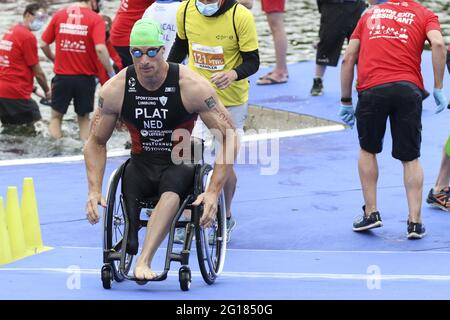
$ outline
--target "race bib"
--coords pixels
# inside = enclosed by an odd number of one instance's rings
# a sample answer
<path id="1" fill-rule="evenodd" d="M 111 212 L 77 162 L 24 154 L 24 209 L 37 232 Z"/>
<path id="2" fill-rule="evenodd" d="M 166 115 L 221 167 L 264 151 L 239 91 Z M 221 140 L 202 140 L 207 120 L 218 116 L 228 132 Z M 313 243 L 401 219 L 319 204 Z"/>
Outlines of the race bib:
<path id="1" fill-rule="evenodd" d="M 225 65 L 223 47 L 219 46 L 211 47 L 193 43 L 192 46 L 192 52 L 194 61 L 194 65 L 198 68 L 213 71 L 219 70 L 223 70 Z"/>

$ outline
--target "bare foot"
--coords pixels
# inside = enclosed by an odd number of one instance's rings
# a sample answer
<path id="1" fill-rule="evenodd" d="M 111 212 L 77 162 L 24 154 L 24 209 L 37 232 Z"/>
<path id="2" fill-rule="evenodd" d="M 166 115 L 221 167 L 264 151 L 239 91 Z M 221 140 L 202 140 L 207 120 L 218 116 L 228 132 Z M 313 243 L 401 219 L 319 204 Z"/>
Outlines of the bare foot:
<path id="1" fill-rule="evenodd" d="M 149 267 L 148 265 L 144 264 L 137 264 L 134 270 L 134 274 L 137 279 L 142 280 L 151 280 L 157 277 L 157 273 L 153 272 Z"/>

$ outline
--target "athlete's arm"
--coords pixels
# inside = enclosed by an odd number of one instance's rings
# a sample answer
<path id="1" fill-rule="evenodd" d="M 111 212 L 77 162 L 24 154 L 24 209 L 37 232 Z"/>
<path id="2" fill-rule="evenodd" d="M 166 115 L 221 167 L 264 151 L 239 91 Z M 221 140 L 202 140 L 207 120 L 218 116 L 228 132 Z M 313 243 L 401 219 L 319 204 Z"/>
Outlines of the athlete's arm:
<path id="1" fill-rule="evenodd" d="M 188 112 L 193 112 L 198 113 L 205 124 L 212 132 L 218 140 L 223 142 L 220 147 L 214 166 L 214 170 L 209 187 L 206 192 L 200 195 L 194 203 L 196 205 L 204 204 L 204 212 L 200 222 L 204 226 L 208 227 L 213 222 L 217 207 L 217 201 L 219 194 L 223 187 L 236 158 L 238 149 L 238 137 L 233 122 L 229 113 L 219 99 L 214 89 L 207 80 L 184 66 L 180 66 L 180 81 L 181 95 L 184 105 Z"/>
<path id="2" fill-rule="evenodd" d="M 360 39 L 351 39 L 345 53 L 341 68 L 341 97 L 346 98 L 352 98 L 352 85 L 354 77 L 354 68 L 358 60 L 360 47 Z"/>
<path id="3" fill-rule="evenodd" d="M 434 75 L 434 88 L 442 89 L 446 62 L 446 52 L 447 52 L 443 37 L 440 31 L 436 30 L 432 30 L 427 33 L 427 37 L 431 45 L 432 55 L 432 60 Z"/>
<path id="4" fill-rule="evenodd" d="M 106 160 L 106 144 L 113 132 L 118 118 L 120 114 L 124 93 L 125 71 L 123 71 L 103 85 L 100 91 L 99 98 L 99 106 L 94 115 L 91 125 L 90 135 L 84 148 L 84 154 L 88 184 L 88 198 L 86 206 L 86 212 L 88 220 L 92 224 L 98 223 L 99 219 L 98 204 L 105 206 L 105 201 L 102 197 L 102 184 Z"/>

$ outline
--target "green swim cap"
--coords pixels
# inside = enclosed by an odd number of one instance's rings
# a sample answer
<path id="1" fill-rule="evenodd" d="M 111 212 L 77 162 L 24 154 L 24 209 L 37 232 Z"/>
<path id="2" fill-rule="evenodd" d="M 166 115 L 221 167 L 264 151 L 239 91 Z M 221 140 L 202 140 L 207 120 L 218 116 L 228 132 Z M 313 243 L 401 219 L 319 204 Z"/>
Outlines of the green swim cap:
<path id="1" fill-rule="evenodd" d="M 130 47 L 138 46 L 159 47 L 164 45 L 163 34 L 161 30 L 160 23 L 152 19 L 146 18 L 137 21 L 134 25 L 131 31 L 130 38 Z"/>

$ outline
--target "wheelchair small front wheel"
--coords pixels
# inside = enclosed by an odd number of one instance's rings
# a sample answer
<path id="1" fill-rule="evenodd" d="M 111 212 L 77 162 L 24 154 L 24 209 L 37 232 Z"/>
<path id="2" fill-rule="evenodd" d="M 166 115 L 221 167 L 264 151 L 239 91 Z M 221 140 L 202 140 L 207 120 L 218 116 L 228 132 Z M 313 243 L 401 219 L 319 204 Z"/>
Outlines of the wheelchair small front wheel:
<path id="1" fill-rule="evenodd" d="M 190 289 L 191 281 L 191 271 L 188 267 L 184 266 L 179 269 L 179 277 L 180 287 L 182 291 L 187 291 Z"/>
<path id="2" fill-rule="evenodd" d="M 111 285 L 113 280 L 113 277 L 112 272 L 113 274 L 112 266 L 109 264 L 104 264 L 101 270 L 101 278 L 104 290 L 105 289 L 111 289 Z"/>

